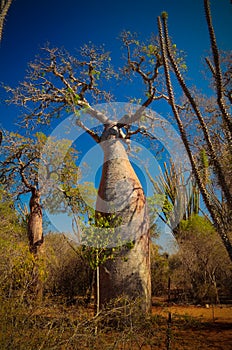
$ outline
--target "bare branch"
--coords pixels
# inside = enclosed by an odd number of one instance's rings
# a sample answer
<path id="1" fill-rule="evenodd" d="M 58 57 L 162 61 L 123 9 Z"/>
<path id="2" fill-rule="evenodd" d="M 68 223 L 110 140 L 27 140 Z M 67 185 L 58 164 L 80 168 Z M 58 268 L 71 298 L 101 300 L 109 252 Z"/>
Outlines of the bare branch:
<path id="1" fill-rule="evenodd" d="M 211 71 L 213 76 L 215 77 L 216 74 L 215 69 L 212 63 L 209 58 L 206 57 L 205 60 Z"/>
<path id="2" fill-rule="evenodd" d="M 138 76 L 140 76 L 145 86 L 145 91 L 148 98 L 143 104 L 143 106 L 148 106 L 155 98 L 156 91 L 156 87 L 154 83 L 157 78 L 159 73 L 159 69 L 162 65 L 162 62 L 159 45 L 157 39 L 153 37 L 149 40 L 149 44 L 140 43 L 135 36 L 129 32 L 123 32 L 121 36 L 123 43 L 127 53 L 126 58 L 126 65 L 123 70 L 122 70 L 124 74 L 130 75 L 130 73 L 137 73 Z"/>
<path id="3" fill-rule="evenodd" d="M 12 99 L 8 102 L 12 102 L 27 109 L 24 118 L 24 122 L 35 121 L 36 124 L 45 124 L 50 123 L 51 119 L 55 117 L 59 117 L 63 112 L 72 113 L 78 115 L 82 110 L 103 123 L 107 123 L 108 119 L 101 113 L 93 109 L 88 101 L 91 99 L 103 99 L 108 102 L 111 97 L 109 93 L 99 88 L 99 81 L 106 80 L 111 76 L 115 75 L 110 65 L 109 54 L 105 52 L 102 48 L 89 47 L 85 46 L 80 50 L 80 55 L 83 60 L 78 60 L 66 51 L 55 48 L 46 47 L 42 49 L 42 57 L 29 64 L 28 78 L 15 89 L 6 86 L 6 90 L 12 94 Z"/>
<path id="4" fill-rule="evenodd" d="M 84 125 L 84 122 L 83 124 L 79 118 L 76 122 L 76 124 L 84 130 L 98 143 L 100 142 L 100 139 L 98 135 Z"/>
<path id="5" fill-rule="evenodd" d="M 19 163 L 20 167 L 19 172 L 21 176 L 22 181 L 26 187 L 30 190 L 31 190 L 36 187 L 34 186 L 32 186 L 27 179 L 24 172 L 25 166 L 19 158 Z"/>

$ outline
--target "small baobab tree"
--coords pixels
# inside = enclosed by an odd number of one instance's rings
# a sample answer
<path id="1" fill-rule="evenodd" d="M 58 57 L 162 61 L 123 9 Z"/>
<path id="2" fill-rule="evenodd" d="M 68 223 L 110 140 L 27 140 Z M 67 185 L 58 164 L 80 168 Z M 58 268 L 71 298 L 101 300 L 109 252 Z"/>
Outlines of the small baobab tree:
<path id="1" fill-rule="evenodd" d="M 46 158 L 42 158 L 42 151 L 48 138 L 43 133 L 38 133 L 32 138 L 26 137 L 16 133 L 9 133 L 5 132 L 4 139 L 1 147 L 2 151 L 2 156 L 0 164 L 1 170 L 1 182 L 4 183 L 16 201 L 22 196 L 28 194 L 30 195 L 29 204 L 29 209 L 27 221 L 27 227 L 29 246 L 31 253 L 35 256 L 39 255 L 42 248 L 44 240 L 43 229 L 43 217 L 41 199 L 41 195 L 43 195 L 44 205 L 51 211 L 61 210 L 65 197 L 63 195 L 64 191 L 68 195 L 72 188 L 72 184 L 76 182 L 80 175 L 74 159 L 78 156 L 75 150 L 69 147 L 66 155 L 67 143 L 71 146 L 68 140 L 50 141 L 50 148 Z M 62 169 L 56 159 L 63 156 L 63 166 Z M 39 182 L 39 167 L 42 174 Z M 50 197 L 57 198 L 51 202 Z M 25 196 L 24 203 L 28 202 Z"/>

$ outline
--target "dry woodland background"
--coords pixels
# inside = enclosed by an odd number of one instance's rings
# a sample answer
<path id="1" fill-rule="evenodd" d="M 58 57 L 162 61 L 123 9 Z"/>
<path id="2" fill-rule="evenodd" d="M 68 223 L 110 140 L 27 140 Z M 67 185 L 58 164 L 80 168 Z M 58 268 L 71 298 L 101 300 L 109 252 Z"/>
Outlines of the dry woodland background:
<path id="1" fill-rule="evenodd" d="M 189 88 L 185 83 L 186 68 L 183 52 L 171 41 L 168 31 L 168 15 L 164 11 L 157 21 L 157 36 L 141 43 L 131 32 L 123 32 L 121 36 L 126 64 L 117 72 L 112 68 L 110 54 L 101 47 L 86 45 L 80 49 L 80 57 L 74 57 L 63 49 L 45 47 L 39 58 L 29 65 L 29 74 L 17 88 L 3 87 L 9 95 L 8 102 L 25 109 L 22 121 L 30 135 L 1 130 L 0 187 L 0 349 L 39 349 L 134 349 L 232 349 L 232 343 L 232 189 L 231 182 L 232 136 L 231 104 L 232 100 L 231 73 L 232 52 L 221 52 L 217 45 L 208 0 L 203 0 L 211 47 L 211 52 L 205 60 L 210 79 L 213 96 L 204 95 L 195 88 Z M 146 145 L 155 146 L 155 140 L 152 134 L 153 121 L 145 113 L 145 109 L 161 99 L 170 105 L 172 121 L 178 130 L 190 162 L 192 173 L 186 186 L 183 170 L 170 159 L 162 164 L 164 173 L 154 180 L 149 173 L 155 192 L 147 200 L 150 210 L 148 215 L 143 189 L 128 157 L 130 141 L 139 137 L 148 140 Z M 81 175 L 77 164 L 78 152 L 67 140 L 50 140 L 41 130 L 63 114 L 74 113 L 76 124 L 97 143 L 101 144 L 106 160 L 103 169 L 98 195 L 107 203 L 112 200 L 121 204 L 112 212 L 104 209 L 98 200 L 94 211 L 85 203 L 76 185 Z M 125 114 L 120 120 L 116 120 L 93 108 L 95 101 L 111 102 L 111 92 L 103 89 L 105 82 L 129 79 L 133 80 L 135 76 L 144 87 L 144 94 L 138 103 L 140 107 L 130 115 Z M 81 244 L 76 244 L 69 235 L 48 231 L 44 210 L 53 214 L 72 211 L 76 219 L 73 224 L 76 236 L 84 226 L 88 232 Z M 157 212 L 176 238 L 177 248 L 173 254 L 162 251 L 155 242 L 159 234 L 154 219 Z M 135 235 L 125 243 L 109 248 L 103 245 L 122 224 L 128 227 L 132 221 Z M 6 15 L 12 2 L 2 0 L 0 4 L 0 41 Z M 90 129 L 82 118 L 82 112 L 101 124 L 100 128 Z M 82 189 L 91 199 L 97 191 L 92 184 L 84 183 Z M 115 183 L 125 184 L 127 180 L 130 185 L 113 190 Z M 44 145 L 47 144 L 47 159 L 41 157 Z M 19 199 L 26 194 L 30 201 L 22 204 Z M 42 172 L 42 182 L 38 177 L 39 167 Z M 185 210 L 180 214 L 179 208 L 184 203 Z M 147 130 L 143 125 L 144 120 L 149 121 Z M 177 83 L 182 94 L 176 94 Z M 61 165 L 57 159 L 65 159 Z M 128 203 L 125 207 L 121 207 L 122 202 Z"/>

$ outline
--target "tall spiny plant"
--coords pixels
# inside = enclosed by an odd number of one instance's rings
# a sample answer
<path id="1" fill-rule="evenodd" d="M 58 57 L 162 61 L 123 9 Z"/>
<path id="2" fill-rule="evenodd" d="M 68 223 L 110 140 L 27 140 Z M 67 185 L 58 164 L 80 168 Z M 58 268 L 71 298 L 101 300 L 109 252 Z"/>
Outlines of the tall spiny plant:
<path id="1" fill-rule="evenodd" d="M 193 214 L 199 214 L 199 190 L 196 184 L 194 179 L 190 178 L 186 180 L 183 172 L 180 167 L 178 170 L 173 162 L 174 161 L 170 161 L 169 167 L 165 161 L 164 166 L 164 172 L 160 174 L 156 180 L 155 180 L 150 177 L 150 179 L 153 185 L 155 194 L 163 197 L 162 206 L 162 217 L 160 214 L 160 217 L 171 229 L 178 242 L 180 225 L 181 220 L 186 220 L 190 219 Z"/>
<path id="2" fill-rule="evenodd" d="M 210 214 L 216 229 L 219 234 L 232 262 L 232 244 L 228 234 L 231 229 L 232 196 L 230 186 L 223 170 L 223 163 L 221 158 L 217 153 L 210 131 L 202 114 L 196 100 L 190 90 L 187 86 L 183 77 L 180 72 L 175 58 L 172 53 L 167 22 L 167 13 L 162 13 L 162 22 L 159 16 L 158 22 L 160 42 L 164 66 L 166 82 L 169 98 L 169 102 L 172 108 L 173 114 L 179 128 L 180 134 L 190 160 L 193 173 L 206 207 Z M 211 168 L 211 176 L 215 175 L 222 194 L 218 194 L 218 189 L 208 185 L 205 179 L 205 173 L 201 171 L 201 167 L 193 153 L 190 142 L 175 100 L 173 88 L 170 75 L 170 65 L 191 107 L 203 133 L 204 142 L 207 155 Z M 210 69 L 213 73 L 213 77 L 216 87 L 217 106 L 221 115 L 224 138 L 222 142 L 227 144 L 227 148 L 230 153 L 232 152 L 231 143 L 232 136 L 231 117 L 228 112 L 227 106 L 230 102 L 224 93 L 222 79 L 222 74 L 220 64 L 220 58 L 213 27 L 208 0 L 204 0 L 205 11 L 206 15 L 208 28 L 210 36 L 210 40 L 213 57 L 213 63 L 210 62 Z"/>
<path id="3" fill-rule="evenodd" d="M 0 43 L 2 39 L 3 30 L 5 19 L 7 15 L 9 9 L 12 2 L 12 0 L 1 0 L 0 5 Z"/>

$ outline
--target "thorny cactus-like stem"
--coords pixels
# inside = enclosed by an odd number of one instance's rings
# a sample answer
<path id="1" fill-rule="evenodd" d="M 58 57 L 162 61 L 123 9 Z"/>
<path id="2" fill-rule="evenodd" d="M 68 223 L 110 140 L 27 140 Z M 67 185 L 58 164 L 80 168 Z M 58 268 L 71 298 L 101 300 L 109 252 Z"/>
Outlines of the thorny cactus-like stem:
<path id="1" fill-rule="evenodd" d="M 193 108 L 201 126 L 203 131 L 205 140 L 207 144 L 209 151 L 211 160 L 213 164 L 215 172 L 216 172 L 218 180 L 224 193 L 226 199 L 232 208 L 232 197 L 229 189 L 226 182 L 222 167 L 218 159 L 213 145 L 211 140 L 207 126 L 194 98 L 192 96 L 179 70 L 176 62 L 171 52 L 170 47 L 170 43 L 167 24 L 166 17 L 163 16 L 162 19 L 163 19 L 164 33 L 165 46 L 167 50 L 167 55 L 170 61 L 175 73 L 179 83 L 190 102 L 192 107 Z"/>
<path id="2" fill-rule="evenodd" d="M 230 133 L 229 135 L 230 139 L 230 146 L 232 142 L 232 122 L 230 117 L 226 109 L 225 102 L 223 96 L 223 82 L 221 70 L 220 65 L 220 59 L 216 39 L 212 22 L 211 12 L 210 11 L 209 0 L 204 0 L 205 13 L 206 17 L 209 34 L 210 38 L 211 46 L 213 57 L 215 68 L 215 74 L 214 76 L 216 84 L 217 92 L 217 99 L 218 105 L 221 111 L 224 121 L 227 126 Z"/>
<path id="3" fill-rule="evenodd" d="M 9 9 L 12 2 L 12 0 L 1 0 L 0 5 L 0 43 L 2 39 L 3 28 L 5 19 Z"/>
<path id="4" fill-rule="evenodd" d="M 186 133 L 178 111 L 176 107 L 174 95 L 171 81 L 170 76 L 167 54 L 167 44 L 164 39 L 162 25 L 160 17 L 159 16 L 158 21 L 159 35 L 165 73 L 166 82 L 167 86 L 170 104 L 172 108 L 174 116 L 177 122 L 181 137 L 186 149 L 187 153 L 189 157 L 193 172 L 195 177 L 201 193 L 206 206 L 210 213 L 213 221 L 225 247 L 232 262 L 232 246 L 228 236 L 226 230 L 222 227 L 220 217 L 215 207 L 210 198 L 210 196 L 201 177 L 194 158 L 192 153 L 190 147 Z M 167 19 L 163 17 L 163 20 Z"/>
<path id="5" fill-rule="evenodd" d="M 167 86 L 169 97 L 170 102 L 175 118 L 176 119 L 181 136 L 182 140 L 184 144 L 191 163 L 192 168 L 197 181 L 198 185 L 202 192 L 207 204 L 211 207 L 210 199 L 208 195 L 207 191 L 201 179 L 195 160 L 191 151 L 185 130 L 177 109 L 175 104 L 175 100 L 169 72 L 168 62 L 165 42 L 164 39 L 161 21 L 158 17 L 158 22 L 160 41 L 164 64 L 165 74 Z"/>

